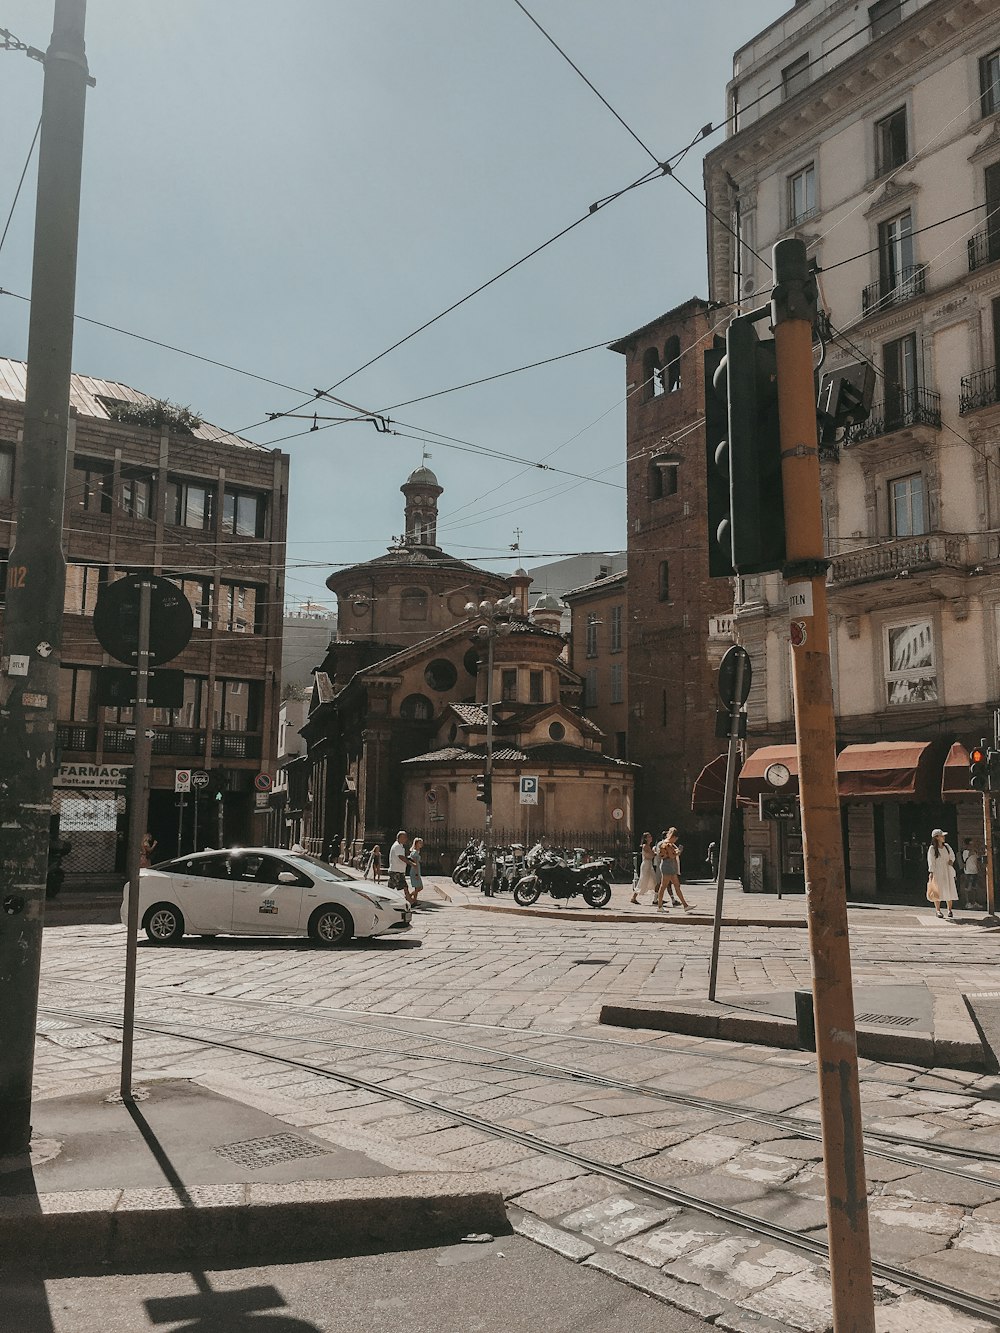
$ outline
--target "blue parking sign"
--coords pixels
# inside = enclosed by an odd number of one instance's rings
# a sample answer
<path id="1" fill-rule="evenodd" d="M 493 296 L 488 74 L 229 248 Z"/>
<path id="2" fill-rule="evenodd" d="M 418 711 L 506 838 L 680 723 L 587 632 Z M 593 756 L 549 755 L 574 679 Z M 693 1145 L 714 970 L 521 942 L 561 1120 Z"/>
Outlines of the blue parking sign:
<path id="1" fill-rule="evenodd" d="M 525 805 L 538 805 L 538 786 L 539 780 L 537 776 L 523 776 L 520 778 L 519 795 L 520 804 Z"/>

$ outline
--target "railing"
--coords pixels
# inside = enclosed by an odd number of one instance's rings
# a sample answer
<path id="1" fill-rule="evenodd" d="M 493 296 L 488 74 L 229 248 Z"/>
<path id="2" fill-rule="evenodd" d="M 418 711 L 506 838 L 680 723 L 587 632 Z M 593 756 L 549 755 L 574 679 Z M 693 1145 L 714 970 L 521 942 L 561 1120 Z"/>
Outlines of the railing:
<path id="1" fill-rule="evenodd" d="M 993 225 L 982 230 L 971 237 L 967 240 L 969 270 L 974 271 L 1000 259 L 1000 228 Z"/>
<path id="2" fill-rule="evenodd" d="M 789 218 L 789 226 L 796 227 L 818 215 L 820 210 L 818 205 L 814 205 Z"/>
<path id="3" fill-rule="evenodd" d="M 261 756 L 262 737 L 255 733 L 241 732 L 229 733 L 224 732 L 213 734 L 212 756 L 234 759 L 257 759 Z"/>
<path id="4" fill-rule="evenodd" d="M 84 725 L 64 724 L 60 723 L 57 727 L 57 745 L 62 752 L 93 752 L 96 748 L 96 740 L 97 728 L 95 724 Z"/>
<path id="5" fill-rule="evenodd" d="M 862 311 L 863 315 L 894 306 L 924 294 L 925 286 L 926 264 L 902 267 L 894 279 L 882 278 L 864 288 L 862 294 Z"/>
<path id="6" fill-rule="evenodd" d="M 871 414 L 866 421 L 848 430 L 846 442 L 852 444 L 892 433 L 898 430 L 924 425 L 940 430 L 941 424 L 940 394 L 923 388 L 906 391 L 900 390 L 884 401 L 873 405 Z"/>
<path id="7" fill-rule="evenodd" d="M 160 755 L 167 754 L 189 758 L 203 758 L 205 754 L 205 731 L 189 731 L 160 727 L 153 725 L 152 753 Z M 261 734 L 243 732 L 223 733 L 213 735 L 212 756 L 233 759 L 256 759 L 260 757 L 262 748 Z M 132 753 L 134 749 L 134 728 L 108 726 L 105 730 L 103 748 L 106 753 Z M 96 748 L 93 742 L 87 749 Z"/>
<path id="8" fill-rule="evenodd" d="M 830 582 L 834 587 L 905 575 L 941 566 L 962 567 L 967 564 L 967 545 L 965 537 L 934 533 L 915 537 L 899 538 L 856 551 L 837 555 L 831 559 Z"/>
<path id="9" fill-rule="evenodd" d="M 1000 401 L 997 382 L 997 368 L 994 366 L 961 378 L 960 386 L 959 413 L 963 415 Z"/>

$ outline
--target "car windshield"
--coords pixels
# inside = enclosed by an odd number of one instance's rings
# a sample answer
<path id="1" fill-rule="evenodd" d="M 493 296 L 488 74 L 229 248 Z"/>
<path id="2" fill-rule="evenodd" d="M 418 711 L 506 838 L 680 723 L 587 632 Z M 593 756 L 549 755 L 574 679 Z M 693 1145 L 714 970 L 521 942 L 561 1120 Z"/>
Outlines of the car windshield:
<path id="1" fill-rule="evenodd" d="M 307 853 L 282 853 L 283 858 L 291 864 L 303 868 L 308 867 L 309 872 L 321 878 L 340 881 L 351 880 L 352 877 L 337 867 L 331 866 L 319 858 Z"/>

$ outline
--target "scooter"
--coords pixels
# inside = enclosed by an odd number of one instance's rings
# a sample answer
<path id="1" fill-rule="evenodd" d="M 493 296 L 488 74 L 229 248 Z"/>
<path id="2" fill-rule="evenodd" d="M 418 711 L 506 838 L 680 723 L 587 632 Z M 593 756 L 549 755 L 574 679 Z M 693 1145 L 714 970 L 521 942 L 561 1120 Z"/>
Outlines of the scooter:
<path id="1" fill-rule="evenodd" d="M 532 906 L 544 891 L 556 900 L 567 900 L 580 895 L 590 907 L 600 908 L 608 904 L 611 898 L 610 875 L 611 861 L 604 857 L 576 864 L 545 850 L 539 842 L 525 858 L 530 872 L 519 880 L 514 890 L 514 900 L 521 906 Z"/>

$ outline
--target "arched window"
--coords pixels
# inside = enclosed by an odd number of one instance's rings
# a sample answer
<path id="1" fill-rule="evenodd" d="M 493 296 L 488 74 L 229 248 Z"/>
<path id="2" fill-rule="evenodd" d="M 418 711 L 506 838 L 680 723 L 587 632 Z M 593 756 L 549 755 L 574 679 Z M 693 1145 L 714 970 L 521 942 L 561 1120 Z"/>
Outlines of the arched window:
<path id="1" fill-rule="evenodd" d="M 663 388 L 660 371 L 660 363 L 658 351 L 654 346 L 647 349 L 643 356 L 642 389 L 643 400 L 648 400 L 663 393 Z"/>
<path id="2" fill-rule="evenodd" d="M 681 386 L 681 352 L 679 335 L 674 334 L 667 338 L 664 347 L 664 367 L 662 374 L 663 388 L 666 393 L 676 392 Z"/>
<path id="3" fill-rule="evenodd" d="M 401 594 L 400 618 L 404 621 L 422 621 L 427 619 L 428 609 L 428 596 L 426 590 L 418 587 L 404 588 Z"/>
<path id="4" fill-rule="evenodd" d="M 405 697 L 400 704 L 400 716 L 406 720 L 423 721 L 430 720 L 433 715 L 433 706 L 430 700 L 424 695 L 415 693 Z"/>

